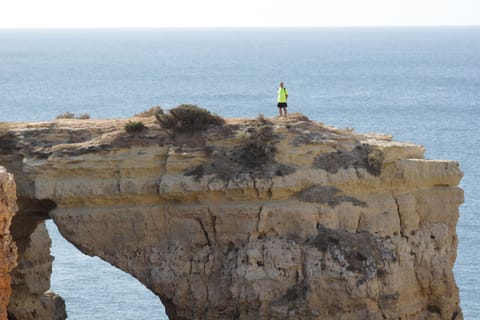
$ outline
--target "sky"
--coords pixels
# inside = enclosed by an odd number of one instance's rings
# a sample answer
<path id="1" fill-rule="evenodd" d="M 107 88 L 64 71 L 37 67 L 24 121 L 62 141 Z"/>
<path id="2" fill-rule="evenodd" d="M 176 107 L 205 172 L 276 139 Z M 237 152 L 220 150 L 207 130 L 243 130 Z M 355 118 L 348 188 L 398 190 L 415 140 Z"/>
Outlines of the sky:
<path id="1" fill-rule="evenodd" d="M 243 0 L 239 1 L 219 0 L 139 0 L 132 1 L 119 0 L 1 0 L 0 5 L 0 28 L 106 28 L 129 27 L 312 27 L 335 26 L 425 26 L 480 25 L 480 0 L 289 0 Z"/>

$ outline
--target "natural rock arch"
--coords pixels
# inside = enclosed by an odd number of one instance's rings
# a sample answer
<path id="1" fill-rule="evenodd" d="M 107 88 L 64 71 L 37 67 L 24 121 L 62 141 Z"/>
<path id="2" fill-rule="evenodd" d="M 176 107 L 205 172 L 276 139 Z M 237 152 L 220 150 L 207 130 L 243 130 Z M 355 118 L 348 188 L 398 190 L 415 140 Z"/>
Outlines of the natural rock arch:
<path id="1" fill-rule="evenodd" d="M 293 117 L 285 119 L 263 121 L 251 120 L 228 121 L 223 127 L 195 133 L 195 139 L 182 139 L 181 145 L 165 130 L 150 122 L 142 133 L 128 134 L 122 129 L 127 120 L 75 122 L 71 121 L 40 124 L 32 128 L 17 126 L 8 137 L 9 156 L 0 158 L 16 176 L 20 199 L 52 200 L 58 206 L 49 213 L 65 238 L 86 254 L 98 256 L 132 275 L 160 297 L 171 319 L 367 319 L 425 319 L 461 319 L 458 291 L 451 271 L 456 257 L 458 206 L 463 202 L 463 191 L 457 187 L 462 175 L 457 162 L 424 160 L 422 146 L 391 141 L 390 137 L 379 135 L 362 135 Z M 264 162 L 249 161 L 260 155 Z"/>

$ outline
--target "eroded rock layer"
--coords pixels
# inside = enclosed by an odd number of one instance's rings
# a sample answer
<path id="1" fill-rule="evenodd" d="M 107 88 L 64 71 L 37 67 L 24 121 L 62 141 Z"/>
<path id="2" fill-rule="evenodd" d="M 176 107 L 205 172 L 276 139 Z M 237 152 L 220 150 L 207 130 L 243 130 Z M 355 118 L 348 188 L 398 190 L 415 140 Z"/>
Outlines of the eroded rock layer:
<path id="1" fill-rule="evenodd" d="M 26 126 L 18 123 L 1 139 L 10 151 L 9 156 L 0 156 L 0 160 L 19 176 L 20 205 L 39 204 L 53 218 L 63 236 L 85 253 L 98 256 L 134 276 L 160 297 L 171 319 L 462 319 L 458 291 L 452 272 L 457 246 L 456 226 L 459 206 L 463 200 L 462 190 L 457 187 L 462 175 L 457 162 L 425 160 L 423 147 L 413 144 L 394 142 L 387 136 L 358 134 L 325 126 L 300 117 L 282 120 L 250 120 L 228 121 L 225 125 L 194 133 L 173 133 L 147 121 L 148 130 L 128 135 L 123 129 L 124 121 L 64 121 Z"/>

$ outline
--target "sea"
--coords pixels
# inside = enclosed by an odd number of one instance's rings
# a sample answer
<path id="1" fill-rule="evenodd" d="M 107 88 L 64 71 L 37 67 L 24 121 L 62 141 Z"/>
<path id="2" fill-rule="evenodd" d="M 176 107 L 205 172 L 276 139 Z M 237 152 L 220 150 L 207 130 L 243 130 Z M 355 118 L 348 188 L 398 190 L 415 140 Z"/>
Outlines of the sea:
<path id="1" fill-rule="evenodd" d="M 289 92 L 289 111 L 302 113 L 311 119 L 340 128 L 353 128 L 358 132 L 378 132 L 392 134 L 395 140 L 412 142 L 426 146 L 426 157 L 430 159 L 449 159 L 458 161 L 464 174 L 461 185 L 465 192 L 465 202 L 461 207 L 458 225 L 459 245 L 454 271 L 460 294 L 465 319 L 477 319 L 480 312 L 480 164 L 480 27 L 435 27 L 381 28 L 368 28 L 127 29 L 0 29 L 0 121 L 46 121 L 68 111 L 78 115 L 87 113 L 93 118 L 109 118 L 128 117 L 154 106 L 168 109 L 184 103 L 196 104 L 224 117 L 273 117 L 277 115 L 276 94 L 279 82 L 283 81 Z M 53 269 L 51 289 L 65 298 L 69 319 L 79 320 L 96 319 L 167 319 L 161 301 L 135 279 L 98 258 L 85 256 L 62 238 L 50 220 L 47 224 L 52 240 Z"/>

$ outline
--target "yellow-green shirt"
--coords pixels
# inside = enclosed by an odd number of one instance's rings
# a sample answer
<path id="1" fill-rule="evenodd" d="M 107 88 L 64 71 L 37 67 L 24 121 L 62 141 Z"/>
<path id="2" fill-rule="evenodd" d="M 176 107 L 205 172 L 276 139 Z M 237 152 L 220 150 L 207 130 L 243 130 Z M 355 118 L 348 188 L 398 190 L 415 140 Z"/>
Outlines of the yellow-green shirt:
<path id="1" fill-rule="evenodd" d="M 288 90 L 285 88 L 279 88 L 278 91 L 278 97 L 277 102 L 281 103 L 285 103 L 287 102 Z"/>

